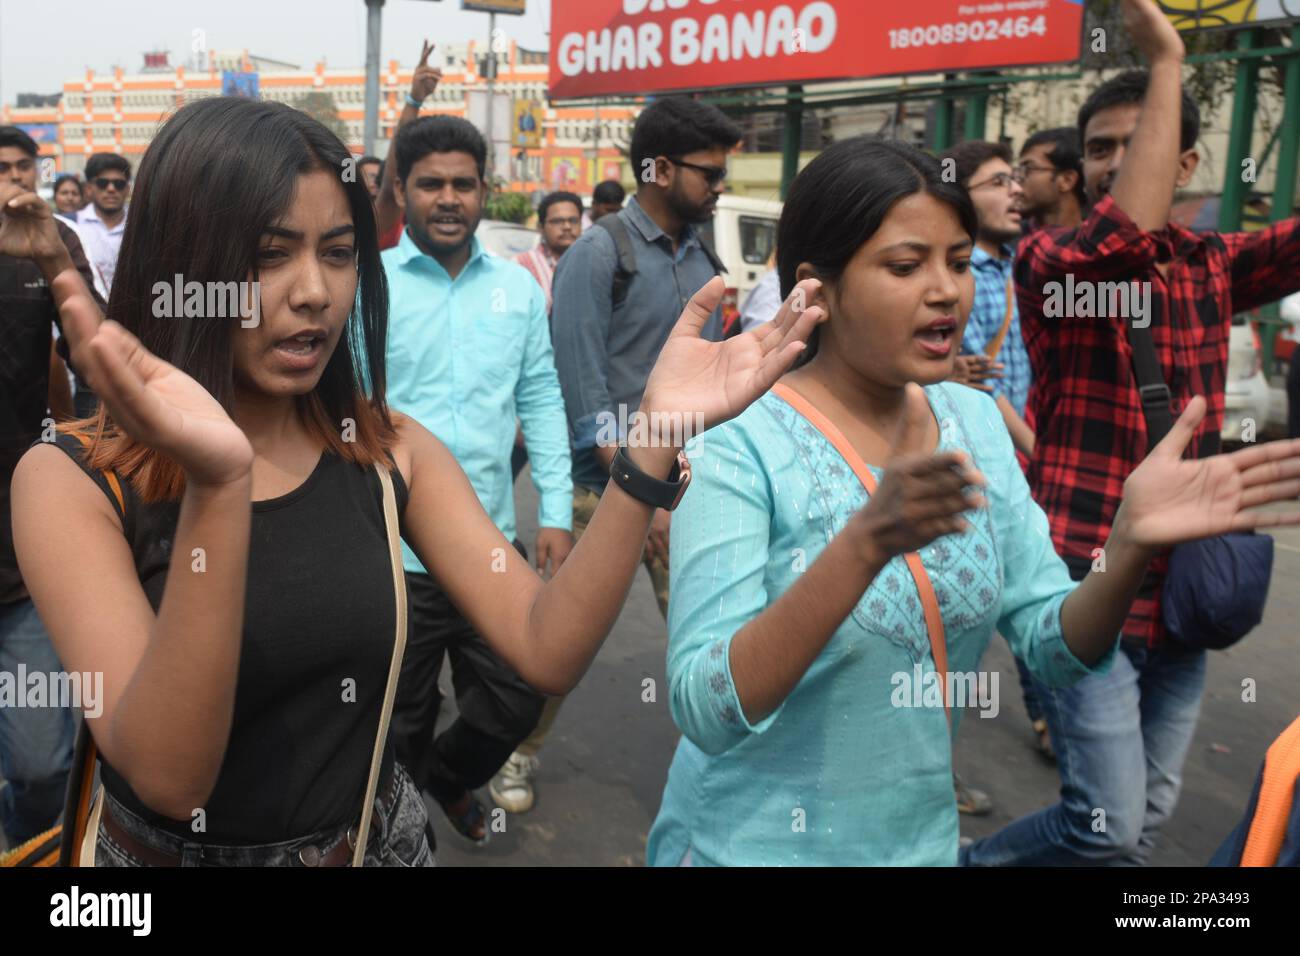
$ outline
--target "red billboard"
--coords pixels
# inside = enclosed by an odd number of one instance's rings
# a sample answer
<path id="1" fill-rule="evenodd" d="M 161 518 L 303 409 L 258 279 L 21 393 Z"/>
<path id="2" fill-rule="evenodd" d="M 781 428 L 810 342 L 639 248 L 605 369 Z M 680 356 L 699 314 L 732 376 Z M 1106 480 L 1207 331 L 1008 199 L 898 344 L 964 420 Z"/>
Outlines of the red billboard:
<path id="1" fill-rule="evenodd" d="M 1072 61 L 1079 57 L 1083 13 L 1081 0 L 727 0 L 553 0 L 550 39 L 550 97 L 560 99 L 609 94 L 635 94 L 720 86 L 767 85 L 924 72 L 954 71 Z"/>

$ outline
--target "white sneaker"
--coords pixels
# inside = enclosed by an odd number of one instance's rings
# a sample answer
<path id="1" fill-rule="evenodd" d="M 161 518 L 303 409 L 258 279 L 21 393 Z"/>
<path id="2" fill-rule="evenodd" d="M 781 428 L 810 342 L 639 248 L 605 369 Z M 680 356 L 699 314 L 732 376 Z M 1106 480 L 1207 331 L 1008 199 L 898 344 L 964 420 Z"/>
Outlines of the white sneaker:
<path id="1" fill-rule="evenodd" d="M 533 807 L 535 797 L 532 781 L 541 766 L 538 757 L 516 753 L 512 754 L 489 783 L 489 791 L 496 804 L 510 813 L 524 813 Z"/>

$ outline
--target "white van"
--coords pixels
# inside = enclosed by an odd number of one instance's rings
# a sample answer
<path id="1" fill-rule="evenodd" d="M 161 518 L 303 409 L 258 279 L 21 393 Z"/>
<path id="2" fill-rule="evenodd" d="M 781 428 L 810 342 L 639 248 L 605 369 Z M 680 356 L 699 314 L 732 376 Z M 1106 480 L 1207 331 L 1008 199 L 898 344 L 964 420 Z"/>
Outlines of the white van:
<path id="1" fill-rule="evenodd" d="M 724 326 L 739 318 L 739 309 L 750 291 L 767 271 L 775 246 L 777 225 L 782 209 L 782 202 L 724 194 L 720 197 L 712 220 L 697 227 L 705 240 L 713 249 L 726 268 L 724 275 L 727 287 L 723 302 Z"/>

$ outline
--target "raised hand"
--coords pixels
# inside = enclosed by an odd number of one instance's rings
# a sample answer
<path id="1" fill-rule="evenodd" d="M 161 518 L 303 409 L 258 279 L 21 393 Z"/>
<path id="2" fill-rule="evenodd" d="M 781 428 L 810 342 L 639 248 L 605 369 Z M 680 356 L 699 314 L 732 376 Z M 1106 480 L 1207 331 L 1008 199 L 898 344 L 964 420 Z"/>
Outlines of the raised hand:
<path id="1" fill-rule="evenodd" d="M 892 453 L 876 492 L 865 507 L 855 516 L 853 528 L 867 538 L 882 562 L 896 555 L 917 551 L 938 537 L 963 532 L 968 528 L 962 513 L 986 505 L 983 495 L 969 488 L 985 486 L 985 479 L 962 452 L 930 453 L 928 437 L 931 411 L 923 390 L 911 382 L 906 388 L 906 411 L 892 445 Z"/>
<path id="2" fill-rule="evenodd" d="M 805 346 L 809 333 L 826 314 L 818 305 L 800 309 L 800 304 L 811 301 L 820 283 L 812 278 L 798 284 L 773 319 L 741 335 L 717 343 L 700 339 L 700 332 L 721 299 L 726 285 L 721 277 L 714 277 L 692 297 L 663 347 L 647 381 L 641 408 L 653 423 L 672 419 L 652 414 L 679 415 L 682 422 L 694 422 L 700 413 L 707 428 L 733 418 L 769 389 L 790 366 Z M 666 444 L 669 435 L 655 436 Z"/>
<path id="3" fill-rule="evenodd" d="M 117 428 L 175 461 L 194 484 L 216 486 L 243 477 L 251 466 L 254 454 L 247 438 L 212 395 L 193 378 L 149 352 L 138 340 L 117 323 L 103 320 L 81 277 L 70 270 L 57 275 L 52 287 L 72 349 L 74 363 L 102 401 Z"/>
<path id="4" fill-rule="evenodd" d="M 53 260 L 66 252 L 49 207 L 36 193 L 27 191 L 14 183 L 0 183 L 0 253 L 17 258 L 39 260 Z"/>
<path id="5" fill-rule="evenodd" d="M 1257 506 L 1295 499 L 1300 493 L 1300 439 L 1262 443 L 1228 454 L 1186 461 L 1181 457 L 1206 411 L 1206 401 L 1198 395 L 1191 400 L 1167 435 L 1125 480 L 1124 497 L 1114 524 L 1135 543 L 1146 547 L 1159 548 L 1199 538 L 1264 527 L 1300 524 L 1300 511 L 1252 511 Z"/>
<path id="6" fill-rule="evenodd" d="M 436 67 L 428 65 L 428 60 L 436 45 L 422 40 L 422 53 L 413 76 L 410 94 L 413 99 L 422 102 L 434 92 L 442 76 L 441 71 Z"/>
<path id="7" fill-rule="evenodd" d="M 954 370 L 949 380 L 980 390 L 991 393 L 993 386 L 984 384 L 987 380 L 1003 378 L 1004 363 L 996 363 L 985 354 L 957 355 L 954 365 Z"/>
<path id="8" fill-rule="evenodd" d="M 1160 10 L 1155 0 L 1121 0 L 1122 17 L 1126 33 L 1149 62 L 1170 58 L 1182 60 L 1185 54 L 1185 46 L 1180 35 L 1170 19 Z"/>

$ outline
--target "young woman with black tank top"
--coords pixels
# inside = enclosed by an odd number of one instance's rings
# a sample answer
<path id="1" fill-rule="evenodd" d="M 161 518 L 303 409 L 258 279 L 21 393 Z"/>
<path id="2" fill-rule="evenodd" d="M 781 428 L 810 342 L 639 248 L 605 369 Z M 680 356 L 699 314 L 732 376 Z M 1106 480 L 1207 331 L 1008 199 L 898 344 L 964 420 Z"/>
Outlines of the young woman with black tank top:
<path id="1" fill-rule="evenodd" d="M 106 797 L 97 836 L 97 865 L 329 865 L 347 862 L 349 836 L 363 800 L 396 627 L 393 581 L 377 462 L 392 475 L 403 537 L 497 653 L 543 694 L 566 694 L 583 675 L 615 620 L 636 570 L 655 502 L 671 504 L 680 453 L 667 433 L 626 452 L 586 534 L 553 580 L 544 583 L 495 528 L 455 460 L 425 428 L 384 405 L 384 365 L 387 300 L 371 202 L 343 144 L 315 120 L 282 104 L 213 97 L 184 107 L 165 124 L 143 157 L 107 317 L 103 321 L 59 240 L 46 205 L 33 194 L 0 189 L 0 253 L 36 259 L 53 289 L 77 366 L 104 402 L 98 416 L 27 452 L 13 478 L 14 537 L 23 574 L 66 670 L 103 673 L 102 714 L 89 722 L 101 756 Z M 642 408 L 651 424 L 701 413 L 709 426 L 733 417 L 763 393 L 794 360 L 822 311 L 794 308 L 795 296 L 768 326 L 724 343 L 702 342 L 698 332 L 722 295 L 716 278 L 688 304 L 649 379 Z M 423 801 L 386 746 L 366 865 L 432 865 Z M 213 316 L 210 295 L 231 282 L 257 283 L 258 314 Z M 184 309 L 198 281 L 206 304 Z M 124 503 L 119 509 L 108 474 L 119 477 Z"/>

